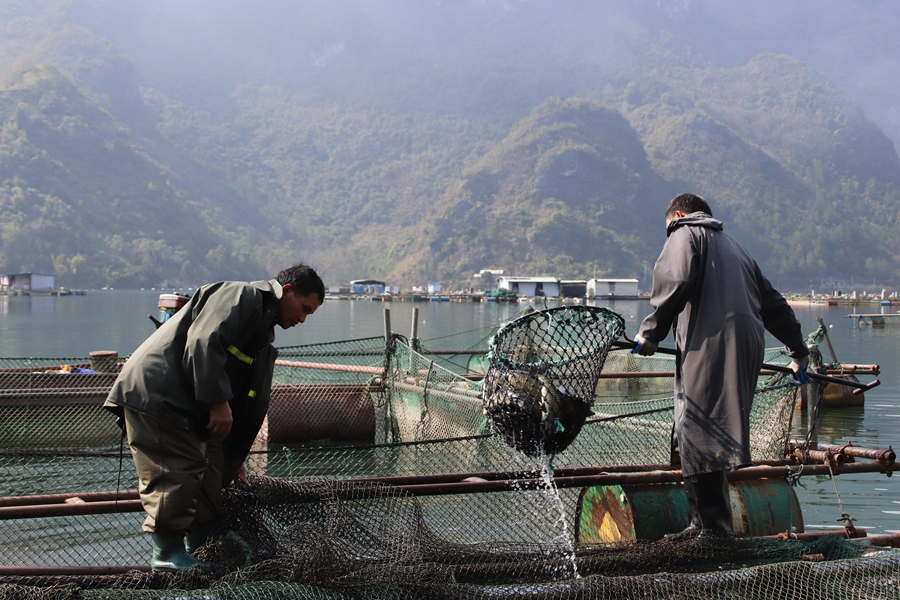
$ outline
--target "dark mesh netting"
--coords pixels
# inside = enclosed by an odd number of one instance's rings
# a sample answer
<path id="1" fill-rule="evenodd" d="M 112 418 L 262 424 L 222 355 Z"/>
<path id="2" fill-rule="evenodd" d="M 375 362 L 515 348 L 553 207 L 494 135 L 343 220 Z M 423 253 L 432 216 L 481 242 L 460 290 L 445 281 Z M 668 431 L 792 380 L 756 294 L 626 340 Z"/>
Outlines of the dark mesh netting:
<path id="1" fill-rule="evenodd" d="M 610 544 L 454 543 L 434 535 L 416 498 L 394 487 L 373 483 L 330 480 L 283 480 L 256 477 L 249 489 L 232 489 L 227 493 L 225 519 L 211 540 L 196 555 L 216 566 L 206 571 L 196 568 L 174 574 L 130 572 L 122 575 L 87 578 L 34 576 L 21 578 L 17 584 L 0 586 L 0 598 L 358 598 L 489 598 L 513 596 L 535 598 L 896 598 L 900 590 L 900 553 L 870 547 L 831 536 L 812 542 L 753 538 L 730 540 L 700 537 L 680 542 L 659 541 Z"/>
<path id="2" fill-rule="evenodd" d="M 485 411 L 499 435 L 510 445 L 530 456 L 554 454 L 563 450 L 576 438 L 591 411 L 597 382 L 610 346 L 625 332 L 624 321 L 621 316 L 605 308 L 576 305 L 543 310 L 521 316 L 502 327 L 490 341 L 489 366 L 484 382 L 483 399 Z"/>

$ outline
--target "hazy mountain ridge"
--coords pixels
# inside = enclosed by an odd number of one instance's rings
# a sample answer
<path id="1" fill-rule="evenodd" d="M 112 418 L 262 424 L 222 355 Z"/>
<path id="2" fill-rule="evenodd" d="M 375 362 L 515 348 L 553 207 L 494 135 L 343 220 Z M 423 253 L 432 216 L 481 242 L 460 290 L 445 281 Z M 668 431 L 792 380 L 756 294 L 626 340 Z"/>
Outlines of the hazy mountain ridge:
<path id="1" fill-rule="evenodd" d="M 630 246 L 643 236 L 636 214 L 659 213 L 661 198 L 652 187 L 657 178 L 651 169 L 635 131 L 619 113 L 592 101 L 551 99 L 537 108 L 463 176 L 457 186 L 443 200 L 447 208 L 431 229 L 426 229 L 423 239 L 431 253 L 422 259 L 445 278 L 456 272 L 476 271 L 496 265 L 524 273 L 537 271 L 541 274 L 564 273 L 570 277 L 638 271 L 644 248 Z"/>
<path id="2" fill-rule="evenodd" d="M 677 77 L 679 96 L 664 91 L 658 101 L 633 107 L 626 111 L 643 138 L 653 165 L 663 176 L 703 193 L 720 208 L 737 233 L 770 272 L 786 275 L 793 270 L 814 279 L 841 272 L 839 264 L 855 264 L 856 279 L 879 278 L 898 269 L 893 254 L 899 240 L 895 232 L 898 217 L 900 162 L 890 140 L 833 86 L 798 60 L 783 56 L 765 55 L 733 69 L 681 71 Z"/>
<path id="3" fill-rule="evenodd" d="M 153 14 L 131 2 L 41 0 L 7 4 L 0 46 L 7 82 L 0 92 L 0 271 L 55 271 L 63 285 L 153 285 L 162 281 L 193 285 L 209 279 L 264 277 L 290 260 L 305 259 L 321 267 L 330 283 L 375 276 L 404 286 L 439 279 L 465 286 L 480 268 L 502 268 L 522 274 L 644 276 L 662 245 L 662 206 L 675 193 L 687 189 L 703 194 L 774 278 L 794 283 L 821 277 L 854 275 L 888 281 L 897 277 L 898 159 L 892 143 L 833 83 L 796 58 L 765 53 L 733 66 L 718 66 L 660 31 L 676 22 L 695 27 L 721 17 L 708 3 L 634 3 L 615 12 L 595 4 L 565 3 L 547 16 L 541 3 L 381 3 L 356 13 L 285 4 L 283 8 L 300 20 L 291 45 L 283 43 L 291 19 L 283 18 L 268 39 L 260 39 L 275 22 L 248 13 L 242 35 L 201 55 L 151 64 L 139 57 L 140 43 L 119 35 L 115 46 L 97 33 L 123 27 L 146 33 L 173 17 L 164 1 Z M 224 61 L 241 48 L 267 47 L 269 57 L 302 57 L 284 70 L 247 53 L 230 66 Z M 239 32 L 238 5 L 223 4 L 221 17 L 200 29 Z M 566 25 L 585 46 L 581 55 L 552 38 Z M 178 7 L 185 29 L 209 6 Z M 401 11 L 408 21 L 377 29 Z M 524 42 L 504 45 L 501 36 L 515 34 Z M 180 45 L 204 52 L 199 38 Z M 162 40 L 163 57 L 180 46 Z M 445 19 L 445 31 L 434 29 L 436 15 Z M 509 62 L 523 46 L 524 63 Z"/>
<path id="4" fill-rule="evenodd" d="M 185 198 L 190 168 L 173 173 L 170 166 L 157 162 L 111 115 L 85 98 L 71 82 L 51 67 L 37 67 L 23 71 L 0 92 L 0 117 L 5 121 L 0 140 L 0 222 L 2 226 L 2 263 L 8 271 L 55 272 L 63 282 L 134 286 L 167 279 L 213 277 L 212 272 L 228 273 L 231 278 L 252 270 L 240 267 L 241 258 L 229 250 L 236 235 L 219 229 L 206 217 L 222 209 L 201 206 L 202 197 Z"/>

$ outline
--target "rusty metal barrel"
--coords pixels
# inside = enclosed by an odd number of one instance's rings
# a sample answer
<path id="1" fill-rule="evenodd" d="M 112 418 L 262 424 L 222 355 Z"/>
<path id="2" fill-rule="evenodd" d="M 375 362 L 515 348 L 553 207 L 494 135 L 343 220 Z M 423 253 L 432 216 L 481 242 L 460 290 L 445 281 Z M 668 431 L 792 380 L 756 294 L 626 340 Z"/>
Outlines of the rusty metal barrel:
<path id="1" fill-rule="evenodd" d="M 99 351 L 93 351 L 89 352 L 90 364 L 91 369 L 99 373 L 118 373 L 119 370 L 118 363 L 119 356 L 117 351 L 101 350 Z"/>
<path id="2" fill-rule="evenodd" d="M 613 542 L 639 540 L 659 540 L 666 534 L 679 532 L 689 525 L 688 505 L 681 483 L 659 483 L 657 484 L 613 485 L 583 488 L 580 494 L 576 522 L 576 540 L 585 543 Z M 775 535 L 786 531 L 803 532 L 804 528 L 799 501 L 793 489 L 785 478 L 736 480 L 728 482 L 732 513 L 732 526 L 735 534 L 756 536 Z"/>
<path id="3" fill-rule="evenodd" d="M 854 388 L 832 382 L 826 385 L 822 392 L 822 396 L 820 400 L 819 406 L 826 408 L 837 408 L 860 407 L 864 406 L 865 401 L 865 397 L 863 393 L 854 394 Z M 807 408 L 807 400 L 808 386 L 803 386 L 801 390 L 800 399 L 800 404 L 801 408 Z M 836 377 L 849 380 L 857 383 L 860 381 L 853 375 L 836 375 Z"/>
<path id="4" fill-rule="evenodd" d="M 317 440 L 351 440 L 370 441 L 374 439 L 375 423 L 374 407 L 369 389 L 366 385 L 342 384 L 320 384 L 297 386 L 275 385 L 272 389 L 267 419 L 266 431 L 262 432 L 269 443 L 299 443 Z"/>

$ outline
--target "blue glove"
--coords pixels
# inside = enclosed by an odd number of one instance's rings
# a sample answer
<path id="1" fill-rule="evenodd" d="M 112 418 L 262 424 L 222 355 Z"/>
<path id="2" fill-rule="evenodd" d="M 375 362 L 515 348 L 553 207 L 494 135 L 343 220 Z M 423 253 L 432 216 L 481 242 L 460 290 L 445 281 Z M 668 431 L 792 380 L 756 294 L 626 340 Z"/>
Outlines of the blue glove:
<path id="1" fill-rule="evenodd" d="M 636 342 L 636 346 L 632 348 L 631 353 L 636 353 L 645 356 L 652 356 L 656 351 L 658 347 L 658 342 L 647 340 L 640 335 L 637 335 L 634 340 Z"/>
<path id="2" fill-rule="evenodd" d="M 793 385 L 799 386 L 804 384 L 811 383 L 811 380 L 807 372 L 809 362 L 806 359 L 802 364 L 793 359 L 790 366 L 791 370 L 790 380 Z"/>

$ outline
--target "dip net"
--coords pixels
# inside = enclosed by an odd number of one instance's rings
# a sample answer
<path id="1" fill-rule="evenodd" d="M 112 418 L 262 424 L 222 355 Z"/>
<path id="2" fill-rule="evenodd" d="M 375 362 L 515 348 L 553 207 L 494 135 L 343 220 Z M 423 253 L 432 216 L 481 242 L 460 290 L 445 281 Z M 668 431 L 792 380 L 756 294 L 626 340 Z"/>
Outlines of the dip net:
<path id="1" fill-rule="evenodd" d="M 591 411 L 598 379 L 610 347 L 625 331 L 624 318 L 608 309 L 576 305 L 543 310 L 524 315 L 507 324 L 492 338 L 488 355 L 489 367 L 483 384 L 483 404 L 494 429 L 507 444 L 530 456 L 558 453 L 568 447 L 580 431 Z"/>
<path id="2" fill-rule="evenodd" d="M 468 360 L 446 361 L 424 341 L 395 336 L 280 349 L 268 419 L 247 462 L 252 486 L 226 488 L 225 516 L 197 556 L 214 566 L 171 574 L 138 570 L 149 561 L 149 543 L 139 530 L 144 515 L 136 498 L 134 466 L 112 417 L 98 406 L 111 378 L 56 369 L 76 359 L 8 360 L 0 372 L 4 397 L 16 399 L 0 407 L 0 598 L 373 598 L 813 598 L 897 598 L 900 593 L 900 552 L 829 536 L 810 541 L 759 537 L 779 532 L 755 530 L 732 541 L 700 537 L 677 542 L 636 538 L 585 503 L 593 489 L 617 496 L 628 491 L 625 477 L 653 477 L 668 472 L 673 415 L 671 383 L 672 357 L 646 357 L 609 349 L 617 319 L 597 314 L 612 329 L 596 345 L 560 332 L 593 312 L 576 309 L 551 313 L 561 329 L 540 343 L 536 334 L 527 360 L 519 360 L 502 329 L 478 333 L 498 358 L 484 359 L 484 343 L 471 348 L 488 371 L 504 355 L 514 371 L 535 372 L 591 408 L 576 436 L 550 455 L 545 444 L 523 451 L 503 436 L 485 410 L 500 371 L 484 379 L 461 366 Z M 752 411 L 752 457 L 760 462 L 785 457 L 796 391 L 777 377 L 761 377 Z M 574 385 L 559 374 L 602 356 L 603 370 Z M 578 484 L 577 478 L 607 473 L 623 476 L 621 485 Z M 802 530 L 802 516 L 797 510 L 782 528 Z M 766 362 L 788 362 L 778 350 L 767 351 Z M 542 331 L 535 317 L 521 320 L 534 332 Z M 652 484 L 677 488 L 677 480 Z M 571 354 L 549 350 L 569 345 Z"/>

